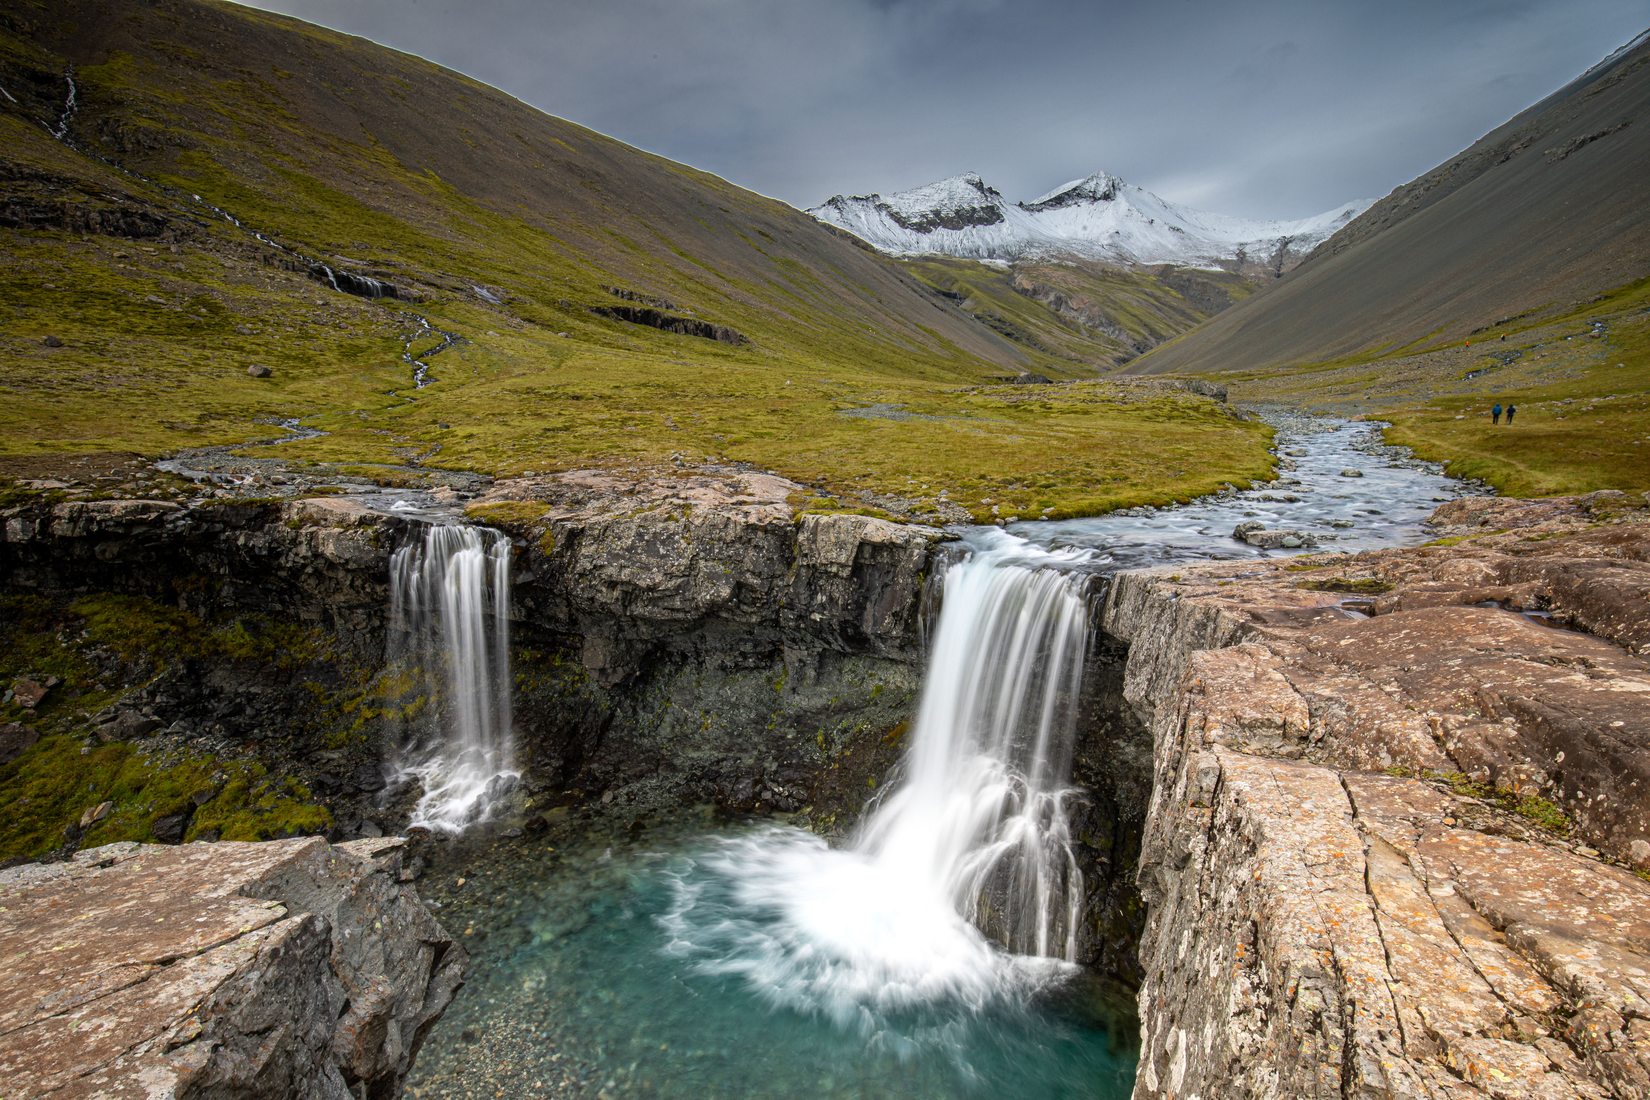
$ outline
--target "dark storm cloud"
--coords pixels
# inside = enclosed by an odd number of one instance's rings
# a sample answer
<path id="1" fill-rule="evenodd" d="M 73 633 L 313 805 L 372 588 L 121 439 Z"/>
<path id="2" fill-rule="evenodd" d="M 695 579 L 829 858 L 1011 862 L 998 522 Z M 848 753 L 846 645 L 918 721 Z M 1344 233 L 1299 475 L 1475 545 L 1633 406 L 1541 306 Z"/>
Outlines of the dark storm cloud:
<path id="1" fill-rule="evenodd" d="M 548 111 L 804 207 L 839 192 L 892 191 L 964 171 L 978 171 L 1013 200 L 1033 197 L 1067 180 L 1105 169 L 1177 201 L 1244 216 L 1303 216 L 1355 197 L 1375 197 L 1429 168 L 1578 74 L 1650 24 L 1650 0 L 1537 0 L 1234 3 L 1187 0 L 1129 3 L 1044 0 L 647 0 L 269 0 L 258 5 L 367 37 L 465 72 Z"/>

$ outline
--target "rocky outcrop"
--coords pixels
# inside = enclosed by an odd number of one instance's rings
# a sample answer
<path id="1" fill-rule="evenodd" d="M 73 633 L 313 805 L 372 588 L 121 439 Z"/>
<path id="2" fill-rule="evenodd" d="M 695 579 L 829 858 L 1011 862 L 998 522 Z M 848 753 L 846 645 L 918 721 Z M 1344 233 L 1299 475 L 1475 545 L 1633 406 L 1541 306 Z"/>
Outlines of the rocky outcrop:
<path id="1" fill-rule="evenodd" d="M 538 739 L 561 756 L 543 759 L 538 770 L 584 788 L 626 788 L 661 798 L 711 801 L 739 809 L 858 811 L 869 779 L 880 778 L 897 757 L 920 677 L 922 593 L 939 531 L 854 515 L 795 515 L 788 501 L 804 488 L 774 475 L 747 471 L 687 471 L 668 479 L 604 471 L 577 471 L 502 483 L 473 507 L 484 518 L 533 504 L 540 518 L 511 526 L 521 539 L 515 595 L 519 637 L 538 651 L 573 654 L 587 683 L 564 687 L 528 709 L 578 717 L 575 728 Z"/>
<path id="2" fill-rule="evenodd" d="M 405 881 L 402 839 L 385 839 L 336 845 L 305 839 L 253 844 L 219 843 L 170 847 L 121 843 L 82 852 L 66 863 L 25 865 L 0 873 L 0 1071 L 8 1095 L 43 1097 L 109 1096 L 394 1097 L 427 1031 L 448 1005 L 463 977 L 465 958 Z"/>
<path id="3" fill-rule="evenodd" d="M 388 557 L 411 524 L 345 498 L 322 498 L 282 502 L 223 500 L 192 506 L 174 501 L 131 499 L 41 501 L 0 512 L 0 582 L 11 592 L 121 591 L 178 602 L 189 608 L 242 608 L 276 613 L 319 626 L 361 654 L 381 654 Z"/>
<path id="4" fill-rule="evenodd" d="M 1650 517 L 1637 500 L 1611 493 L 1558 504 L 1465 499 L 1441 508 L 1437 520 L 1466 537 L 1416 549 L 1156 570 L 1119 577 L 1105 612 L 1106 631 L 1130 644 L 1123 695 L 1152 732 L 1154 778 L 1139 873 L 1148 913 L 1141 949 L 1143 1050 L 1136 1096 L 1256 1096 L 1647 1097 L 1650 1085 L 1650 883 L 1632 872 L 1650 870 L 1650 666 L 1641 655 L 1650 621 Z"/>
<path id="5" fill-rule="evenodd" d="M 736 809 L 858 811 L 868 785 L 896 760 L 921 673 L 920 606 L 936 532 L 857 515 L 795 515 L 789 501 L 806 490 L 777 476 L 737 470 L 682 471 L 669 476 L 581 472 L 500 482 L 473 505 L 471 520 L 507 527 L 514 539 L 512 634 L 518 685 L 517 738 L 529 765 L 526 799 L 576 800 L 631 789 L 639 799 L 705 801 Z M 396 804 L 384 803 L 388 723 L 370 720 L 408 702 L 375 678 L 385 650 L 390 555 L 412 535 L 417 522 L 347 496 L 280 501 L 62 500 L 46 492 L 0 511 L 0 582 L 8 593 L 44 595 L 67 602 L 104 591 L 146 596 L 159 607 L 180 606 L 233 637 L 236 616 L 305 627 L 326 643 L 326 652 L 236 663 L 210 655 L 107 672 L 122 697 L 112 710 L 68 732 L 101 742 L 134 741 L 160 727 L 172 743 L 245 746 L 278 773 L 300 781 L 332 810 L 341 837 L 398 828 Z"/>

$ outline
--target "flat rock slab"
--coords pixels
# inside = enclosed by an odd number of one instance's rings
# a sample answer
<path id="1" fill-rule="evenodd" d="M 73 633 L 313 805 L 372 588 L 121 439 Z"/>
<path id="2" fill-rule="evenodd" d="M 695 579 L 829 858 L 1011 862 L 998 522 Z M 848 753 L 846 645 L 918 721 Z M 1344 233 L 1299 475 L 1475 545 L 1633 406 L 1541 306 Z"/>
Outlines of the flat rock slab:
<path id="1" fill-rule="evenodd" d="M 1638 874 L 1650 864 L 1650 513 L 1623 493 L 1552 502 L 1455 501 L 1438 513 L 1462 541 L 1411 549 L 1157 570 L 1118 577 L 1106 608 L 1106 630 L 1131 643 L 1124 693 L 1153 729 L 1155 777 L 1140 874 L 1149 914 L 1142 947 L 1144 1048 L 1136 1096 L 1650 1097 L 1650 883 Z"/>
<path id="2" fill-rule="evenodd" d="M 441 1015 L 462 977 L 463 957 L 400 875 L 402 841 L 396 838 L 335 845 L 313 838 L 263 843 L 194 844 L 181 847 L 121 844 L 80 852 L 68 863 L 23 865 L 0 873 L 0 1070 L 6 1096 L 315 1096 L 387 1095 L 396 1091 L 427 1028 Z"/>

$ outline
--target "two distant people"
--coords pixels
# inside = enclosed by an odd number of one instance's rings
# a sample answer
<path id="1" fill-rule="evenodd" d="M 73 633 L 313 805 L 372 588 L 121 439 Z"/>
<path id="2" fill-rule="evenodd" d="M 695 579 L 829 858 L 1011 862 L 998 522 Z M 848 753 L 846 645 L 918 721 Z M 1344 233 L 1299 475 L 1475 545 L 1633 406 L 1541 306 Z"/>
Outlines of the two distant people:
<path id="1" fill-rule="evenodd" d="M 1491 411 L 1493 424 L 1499 425 L 1504 412 L 1508 426 L 1512 423 L 1517 410 L 1515 405 L 1508 404 L 1505 408 L 1498 402 L 1493 407 Z"/>

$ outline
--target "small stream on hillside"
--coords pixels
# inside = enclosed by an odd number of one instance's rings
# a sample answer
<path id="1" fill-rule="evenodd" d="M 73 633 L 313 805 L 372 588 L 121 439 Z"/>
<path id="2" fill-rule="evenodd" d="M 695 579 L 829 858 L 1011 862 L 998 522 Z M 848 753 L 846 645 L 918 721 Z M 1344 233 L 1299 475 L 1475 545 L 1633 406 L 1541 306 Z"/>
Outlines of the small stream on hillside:
<path id="1" fill-rule="evenodd" d="M 1379 441 L 1379 426 L 1282 418 L 1277 444 L 1285 468 L 1279 482 L 1179 507 L 960 532 L 965 551 L 940 576 L 943 597 L 905 762 L 847 840 L 837 846 L 775 819 L 732 824 L 686 808 L 673 820 L 570 824 L 546 839 L 453 841 L 436 855 L 422 888 L 473 956 L 469 985 L 428 1039 L 407 1086 L 409 1096 L 750 1097 L 1128 1097 L 1134 1080 L 1136 1026 L 1128 996 L 1074 962 L 1082 873 L 1074 856 L 1066 809 L 1083 795 L 1069 786 L 1076 702 L 1100 576 L 1125 568 L 1295 552 L 1259 549 L 1231 537 L 1242 521 L 1298 532 L 1327 549 L 1356 550 L 1423 540 L 1423 519 L 1440 502 L 1472 490 Z"/>

